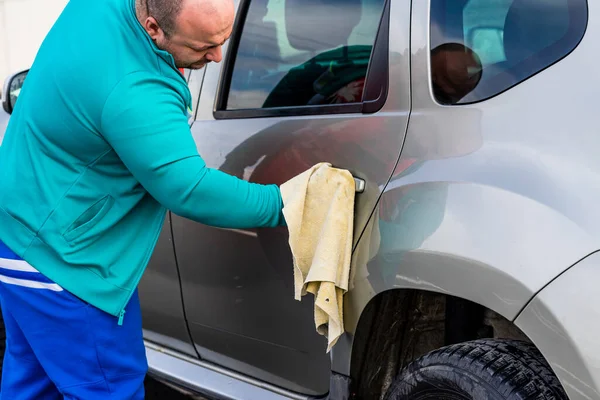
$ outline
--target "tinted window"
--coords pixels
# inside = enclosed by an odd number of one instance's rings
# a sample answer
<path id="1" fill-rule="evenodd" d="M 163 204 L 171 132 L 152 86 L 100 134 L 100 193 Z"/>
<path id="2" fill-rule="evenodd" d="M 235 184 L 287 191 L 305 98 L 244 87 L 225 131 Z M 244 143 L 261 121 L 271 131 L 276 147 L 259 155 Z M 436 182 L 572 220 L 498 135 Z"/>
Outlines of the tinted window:
<path id="1" fill-rule="evenodd" d="M 582 37 L 587 23 L 587 0 L 432 0 L 431 15 L 431 56 L 432 84 L 437 101 L 443 104 L 462 104 L 484 100 L 500 93 L 528 78 L 564 57 L 575 48 Z"/>
<path id="2" fill-rule="evenodd" d="M 361 103 L 369 61 L 383 10 L 384 0 L 252 0 L 249 6 L 237 51 L 226 104 L 228 110 L 284 107 L 315 106 L 327 104 Z"/>

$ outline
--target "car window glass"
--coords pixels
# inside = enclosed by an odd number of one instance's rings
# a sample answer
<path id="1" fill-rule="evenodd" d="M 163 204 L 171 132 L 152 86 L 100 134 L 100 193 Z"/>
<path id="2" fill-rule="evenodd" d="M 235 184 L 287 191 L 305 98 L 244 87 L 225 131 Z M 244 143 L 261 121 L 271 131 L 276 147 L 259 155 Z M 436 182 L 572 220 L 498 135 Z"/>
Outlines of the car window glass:
<path id="1" fill-rule="evenodd" d="M 227 102 L 227 110 L 285 107 L 312 106 L 361 102 L 366 73 L 384 5 L 384 0 L 252 0 L 249 6 L 237 52 Z"/>
<path id="2" fill-rule="evenodd" d="M 436 100 L 443 104 L 463 104 L 484 100 L 502 92 L 530 77 L 561 59 L 574 49 L 582 38 L 587 22 L 587 2 L 583 0 L 432 0 L 431 13 L 431 75 L 433 90 Z"/>

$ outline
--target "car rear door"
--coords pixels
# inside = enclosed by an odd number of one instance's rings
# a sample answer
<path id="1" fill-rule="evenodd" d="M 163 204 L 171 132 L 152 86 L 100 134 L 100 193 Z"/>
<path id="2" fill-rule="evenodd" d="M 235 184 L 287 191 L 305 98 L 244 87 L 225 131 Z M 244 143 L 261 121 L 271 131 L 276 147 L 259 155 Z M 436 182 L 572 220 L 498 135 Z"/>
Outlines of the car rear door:
<path id="1" fill-rule="evenodd" d="M 208 65 L 192 130 L 199 151 L 209 166 L 253 182 L 282 184 L 319 162 L 326 161 L 366 181 L 366 191 L 357 196 L 355 242 L 364 227 L 397 162 L 407 125 L 410 106 L 409 73 L 409 34 L 410 0 L 394 0 L 391 5 L 384 0 L 249 0 L 239 5 L 235 29 L 224 63 Z M 172 224 L 174 241 L 181 278 L 185 313 L 195 346 L 204 360 L 295 392 L 318 396 L 329 390 L 330 358 L 325 352 L 327 342 L 315 332 L 312 298 L 306 296 L 301 303 L 294 300 L 292 261 L 286 229 L 225 230 L 213 228 L 173 215 Z"/>

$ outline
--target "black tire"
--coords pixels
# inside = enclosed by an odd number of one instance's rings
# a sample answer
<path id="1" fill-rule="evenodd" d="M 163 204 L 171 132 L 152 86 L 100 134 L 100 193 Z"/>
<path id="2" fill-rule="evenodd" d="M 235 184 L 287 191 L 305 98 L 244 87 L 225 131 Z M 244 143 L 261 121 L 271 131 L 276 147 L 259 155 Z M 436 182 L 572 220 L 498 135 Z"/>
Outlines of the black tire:
<path id="1" fill-rule="evenodd" d="M 483 339 L 449 346 L 431 352 L 409 364 L 392 384 L 386 396 L 387 400 L 518 400 L 569 400 L 559 381 L 543 357 L 533 345 L 525 342 L 510 340 L 497 340 Z"/>

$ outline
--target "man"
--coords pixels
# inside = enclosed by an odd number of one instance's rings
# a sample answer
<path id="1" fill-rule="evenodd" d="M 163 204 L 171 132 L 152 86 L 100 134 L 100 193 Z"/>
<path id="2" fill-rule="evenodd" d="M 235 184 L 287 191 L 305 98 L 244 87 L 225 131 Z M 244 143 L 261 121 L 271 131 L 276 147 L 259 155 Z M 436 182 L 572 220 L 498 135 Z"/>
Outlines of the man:
<path id="1" fill-rule="evenodd" d="M 7 344 L 1 390 L 1 399 L 143 399 L 143 382 L 147 367 L 142 336 L 140 308 L 136 288 L 151 255 L 163 223 L 166 210 L 212 226 L 236 228 L 284 226 L 281 196 L 277 186 L 252 184 L 206 167 L 196 148 L 187 121 L 192 98 L 178 68 L 200 69 L 208 63 L 222 61 L 221 47 L 231 34 L 235 10 L 231 0 L 71 0 L 45 39 L 25 83 L 0 150 L 0 252 L 0 293 L 7 334 Z"/>

